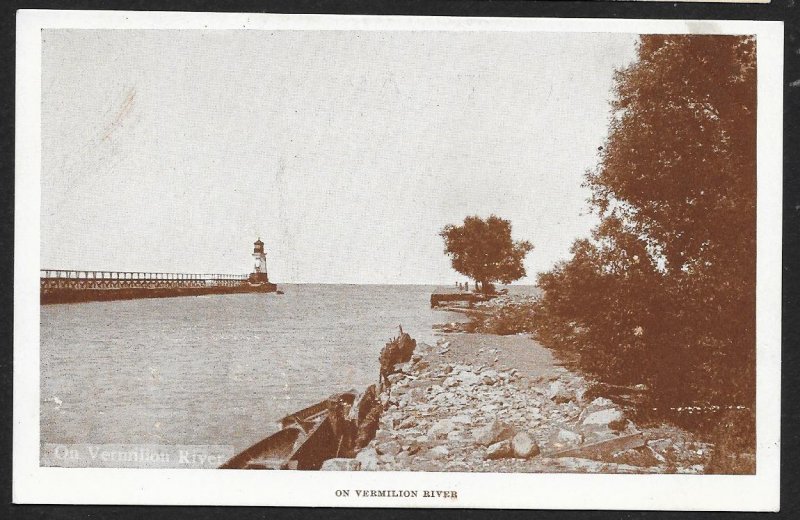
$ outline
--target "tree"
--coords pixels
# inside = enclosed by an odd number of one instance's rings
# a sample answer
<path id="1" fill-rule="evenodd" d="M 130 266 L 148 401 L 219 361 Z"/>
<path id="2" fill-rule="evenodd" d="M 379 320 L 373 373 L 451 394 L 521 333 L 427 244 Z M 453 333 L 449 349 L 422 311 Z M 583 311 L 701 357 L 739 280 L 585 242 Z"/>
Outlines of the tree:
<path id="1" fill-rule="evenodd" d="M 579 352 L 583 367 L 603 379 L 624 383 L 646 382 L 655 397 L 670 405 L 699 403 L 755 405 L 755 307 L 756 79 L 755 40 L 746 36 L 674 35 L 642 35 L 634 64 L 616 74 L 609 135 L 600 152 L 598 167 L 586 174 L 586 185 L 592 189 L 591 204 L 602 220 L 590 239 L 575 242 L 572 259 L 539 276 L 539 283 L 544 292 L 537 318 L 537 330 L 542 340 L 555 347 Z"/>
<path id="2" fill-rule="evenodd" d="M 513 241 L 511 237 L 511 223 L 492 214 L 485 221 L 477 216 L 469 216 L 464 219 L 463 225 L 446 225 L 440 233 L 445 242 L 445 252 L 451 259 L 452 267 L 457 271 L 475 280 L 479 285 L 481 291 L 488 293 L 493 291 L 493 282 L 510 283 L 525 276 L 526 272 L 523 262 L 526 255 L 534 248 L 529 241 Z"/>

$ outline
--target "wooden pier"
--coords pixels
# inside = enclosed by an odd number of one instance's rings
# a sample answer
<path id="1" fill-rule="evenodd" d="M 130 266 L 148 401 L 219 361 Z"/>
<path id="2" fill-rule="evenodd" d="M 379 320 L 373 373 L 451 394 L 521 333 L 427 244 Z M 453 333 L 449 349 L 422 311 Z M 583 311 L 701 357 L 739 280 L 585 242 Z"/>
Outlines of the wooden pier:
<path id="1" fill-rule="evenodd" d="M 70 270 L 44 269 L 40 271 L 40 304 L 70 303 L 148 298 L 156 298 L 207 295 L 212 294 L 260 293 L 277 292 L 277 286 L 261 278 L 255 279 L 253 275 L 175 273 Z"/>
<path id="2" fill-rule="evenodd" d="M 439 288 L 431 294 L 430 301 L 431 308 L 453 305 L 465 305 L 470 307 L 475 303 L 487 301 L 496 297 L 496 294 L 489 295 L 473 292 L 456 290 L 451 288 Z"/>

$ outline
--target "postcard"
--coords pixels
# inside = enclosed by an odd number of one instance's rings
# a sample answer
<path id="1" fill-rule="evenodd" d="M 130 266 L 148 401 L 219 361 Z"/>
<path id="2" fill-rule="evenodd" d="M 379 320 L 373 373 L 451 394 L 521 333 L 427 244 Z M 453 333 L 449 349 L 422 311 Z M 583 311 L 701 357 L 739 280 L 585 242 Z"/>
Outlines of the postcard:
<path id="1" fill-rule="evenodd" d="M 282 505 L 384 507 L 738 510 L 779 509 L 782 124 L 782 23 L 740 21 L 478 18 L 30 10 L 18 12 L 17 89 L 13 498 L 19 503 Z"/>

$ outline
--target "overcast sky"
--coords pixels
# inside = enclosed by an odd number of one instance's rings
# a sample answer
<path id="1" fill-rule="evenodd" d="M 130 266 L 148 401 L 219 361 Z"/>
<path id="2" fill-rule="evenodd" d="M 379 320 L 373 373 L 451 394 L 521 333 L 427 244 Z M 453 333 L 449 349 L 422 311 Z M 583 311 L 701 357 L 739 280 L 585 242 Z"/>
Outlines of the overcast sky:
<path id="1" fill-rule="evenodd" d="M 606 133 L 613 71 L 634 58 L 635 35 L 496 32 L 211 31 L 56 30 L 43 32 L 42 179 L 42 267 L 55 268 L 234 273 L 250 272 L 252 243 L 258 236 L 267 244 L 269 277 L 275 282 L 376 283 L 451 283 L 462 278 L 451 269 L 437 231 L 472 214 L 510 218 L 515 238 L 531 240 L 536 247 L 526 261 L 529 279 L 565 257 L 574 238 L 587 235 L 595 220 L 587 211 L 587 192 L 580 186 L 585 169 L 594 166 Z"/>

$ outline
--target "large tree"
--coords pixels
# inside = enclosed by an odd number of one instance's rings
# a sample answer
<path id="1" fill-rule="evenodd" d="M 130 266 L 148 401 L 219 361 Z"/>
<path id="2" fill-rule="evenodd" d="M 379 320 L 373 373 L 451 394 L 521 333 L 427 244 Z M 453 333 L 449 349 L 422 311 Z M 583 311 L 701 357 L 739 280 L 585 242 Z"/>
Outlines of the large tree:
<path id="1" fill-rule="evenodd" d="M 635 63 L 617 73 L 609 137 L 600 152 L 598 167 L 587 173 L 586 181 L 593 194 L 591 202 L 601 220 L 591 239 L 578 241 L 573 247 L 573 259 L 540 276 L 539 283 L 545 293 L 537 320 L 540 337 L 555 347 L 578 351 L 585 369 L 620 383 L 648 383 L 657 397 L 674 405 L 694 403 L 755 405 L 755 268 L 756 66 L 754 38 L 744 36 L 642 35 Z"/>
<path id="2" fill-rule="evenodd" d="M 529 241 L 514 241 L 511 236 L 511 223 L 492 214 L 485 220 L 477 216 L 466 216 L 462 225 L 446 225 L 440 233 L 445 242 L 445 253 L 451 258 L 452 266 L 455 270 L 475 280 L 483 292 L 492 292 L 493 282 L 510 283 L 525 276 L 524 258 L 534 247 Z"/>

